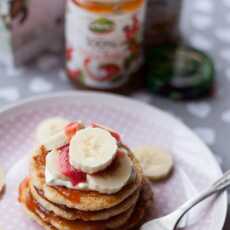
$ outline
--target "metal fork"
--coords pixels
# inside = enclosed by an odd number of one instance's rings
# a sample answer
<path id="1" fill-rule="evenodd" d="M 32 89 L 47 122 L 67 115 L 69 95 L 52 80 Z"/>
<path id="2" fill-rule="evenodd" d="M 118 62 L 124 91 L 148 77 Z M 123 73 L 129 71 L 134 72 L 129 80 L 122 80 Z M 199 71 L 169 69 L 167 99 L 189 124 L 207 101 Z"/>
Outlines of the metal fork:
<path id="1" fill-rule="evenodd" d="M 144 224 L 141 228 L 141 230 L 175 230 L 178 224 L 182 218 L 189 210 L 202 201 L 206 199 L 212 195 L 216 193 L 220 193 L 227 189 L 230 185 L 230 170 L 229 170 L 218 180 L 209 188 L 206 190 L 202 192 L 190 200 L 189 200 L 175 211 L 168 215 L 148 222 Z"/>

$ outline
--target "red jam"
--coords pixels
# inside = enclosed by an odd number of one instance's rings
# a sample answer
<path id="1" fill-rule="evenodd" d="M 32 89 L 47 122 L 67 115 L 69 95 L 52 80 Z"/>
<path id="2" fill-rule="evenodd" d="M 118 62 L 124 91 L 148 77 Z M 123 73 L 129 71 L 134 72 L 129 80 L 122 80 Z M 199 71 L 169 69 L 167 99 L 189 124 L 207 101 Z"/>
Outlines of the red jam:
<path id="1" fill-rule="evenodd" d="M 69 145 L 66 145 L 59 149 L 60 153 L 59 159 L 59 163 L 60 169 L 62 174 L 69 178 L 73 186 L 75 186 L 79 184 L 79 183 L 83 183 L 86 182 L 86 173 L 83 172 L 79 170 L 74 169 L 70 164 L 69 159 Z"/>
<path id="2" fill-rule="evenodd" d="M 65 134 L 69 142 L 71 140 L 72 138 L 76 133 L 80 128 L 81 130 L 81 124 L 76 122 L 73 122 L 69 124 L 65 127 Z"/>
<path id="3" fill-rule="evenodd" d="M 18 201 L 21 202 L 22 202 L 22 200 L 21 195 L 22 195 L 25 188 L 28 187 L 28 186 L 30 179 L 31 178 L 27 177 L 20 183 L 19 188 L 19 196 Z"/>
<path id="4" fill-rule="evenodd" d="M 81 198 L 80 194 L 81 194 L 79 191 L 71 189 L 69 189 L 62 187 L 58 186 L 54 186 L 54 187 L 57 191 L 59 193 L 65 197 L 72 202 L 77 203 L 81 202 L 80 201 L 80 196 Z"/>

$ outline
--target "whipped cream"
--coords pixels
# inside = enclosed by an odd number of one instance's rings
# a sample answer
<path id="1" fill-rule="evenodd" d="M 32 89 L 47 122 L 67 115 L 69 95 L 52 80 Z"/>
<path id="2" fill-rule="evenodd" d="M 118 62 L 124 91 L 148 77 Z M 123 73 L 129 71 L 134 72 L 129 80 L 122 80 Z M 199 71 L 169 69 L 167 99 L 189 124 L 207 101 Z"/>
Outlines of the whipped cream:
<path id="1" fill-rule="evenodd" d="M 58 176 L 53 174 L 53 172 L 50 172 L 46 166 L 45 173 L 46 184 L 56 186 L 61 186 L 72 189 L 81 190 L 89 190 L 89 187 L 88 182 L 82 183 L 76 184 L 78 185 L 73 186 L 70 180 L 58 177 Z"/>

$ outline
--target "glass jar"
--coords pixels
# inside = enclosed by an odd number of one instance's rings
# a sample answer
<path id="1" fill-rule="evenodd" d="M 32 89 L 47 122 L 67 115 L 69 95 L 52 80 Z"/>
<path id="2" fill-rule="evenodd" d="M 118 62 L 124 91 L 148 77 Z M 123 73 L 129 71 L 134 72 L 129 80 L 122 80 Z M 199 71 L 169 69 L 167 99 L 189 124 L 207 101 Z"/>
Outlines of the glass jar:
<path id="1" fill-rule="evenodd" d="M 145 10 L 145 0 L 68 0 L 66 14 L 66 67 L 68 77 L 80 86 L 94 89 L 105 90 L 109 90 L 116 89 L 124 85 L 129 80 L 131 75 L 138 71 L 143 61 L 142 47 L 143 39 L 143 29 Z"/>
<path id="2" fill-rule="evenodd" d="M 145 43 L 147 50 L 153 46 L 166 43 L 177 42 L 180 37 L 179 24 L 180 17 L 181 13 L 182 4 L 182 0 L 149 0 L 147 7 L 147 18 L 146 23 L 145 38 L 146 42 Z"/>

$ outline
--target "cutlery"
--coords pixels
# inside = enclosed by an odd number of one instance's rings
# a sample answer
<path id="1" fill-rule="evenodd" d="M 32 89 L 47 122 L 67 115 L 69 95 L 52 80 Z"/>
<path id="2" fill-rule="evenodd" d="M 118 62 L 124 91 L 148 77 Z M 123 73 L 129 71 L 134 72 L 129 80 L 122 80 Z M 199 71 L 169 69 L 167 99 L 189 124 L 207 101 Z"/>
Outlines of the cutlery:
<path id="1" fill-rule="evenodd" d="M 229 170 L 218 180 L 211 186 L 206 190 L 197 195 L 193 198 L 189 200 L 184 204 L 172 213 L 160 218 L 153 220 L 150 221 L 144 224 L 141 228 L 141 230 L 175 230 L 177 227 L 180 221 L 186 213 L 190 210 L 196 205 L 209 197 L 214 194 L 219 193 L 219 194 L 225 190 L 230 186 L 230 170 Z"/>

